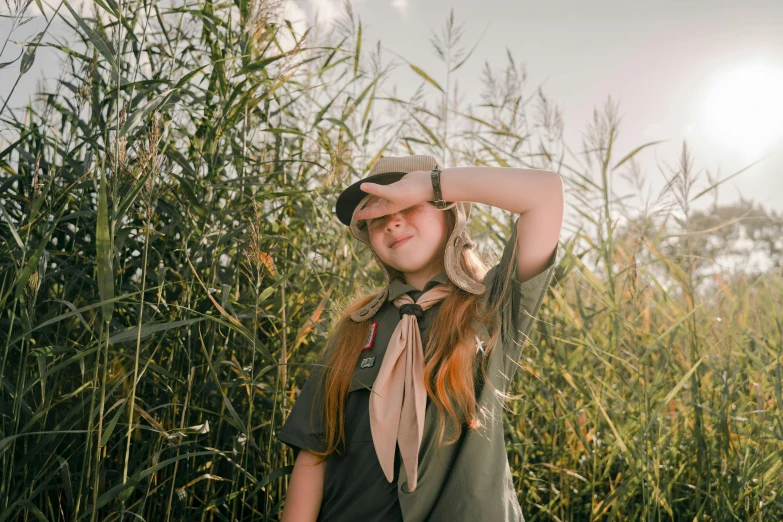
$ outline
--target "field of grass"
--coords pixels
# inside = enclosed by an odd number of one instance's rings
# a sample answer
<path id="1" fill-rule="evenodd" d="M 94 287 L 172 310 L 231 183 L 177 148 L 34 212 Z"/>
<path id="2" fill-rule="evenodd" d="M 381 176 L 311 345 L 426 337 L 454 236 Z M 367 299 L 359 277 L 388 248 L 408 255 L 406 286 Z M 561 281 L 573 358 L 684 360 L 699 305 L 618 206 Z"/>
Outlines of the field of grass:
<path id="1" fill-rule="evenodd" d="M 504 70 L 485 69 L 482 99 L 463 104 L 456 87 L 461 65 L 473 57 L 452 14 L 432 41 L 444 64 L 441 71 L 424 71 L 402 59 L 388 60 L 381 47 L 363 38 L 361 22 L 347 6 L 333 32 L 297 34 L 272 2 L 251 0 L 159 3 L 149 0 L 95 0 L 97 17 L 82 17 L 64 0 L 56 11 L 72 28 L 72 39 L 34 39 L 0 74 L 25 74 L 35 58 L 36 43 L 54 47 L 63 59 L 57 82 L 25 107 L 1 106 L 0 148 L 0 521 L 262 521 L 279 519 L 294 455 L 275 438 L 345 297 L 383 281 L 381 272 L 331 212 L 338 192 L 383 154 L 434 154 L 450 165 L 521 166 L 559 171 L 574 215 L 564 229 L 555 280 L 521 362 L 506 415 L 508 456 L 527 521 L 783 521 L 783 409 L 783 278 L 779 271 L 749 275 L 725 269 L 713 244 L 752 219 L 772 228 L 781 223 L 743 208 L 731 219 L 692 208 L 719 189 L 720 181 L 698 176 L 685 143 L 662 193 L 632 208 L 612 188 L 618 177 L 640 175 L 637 155 L 657 143 L 622 152 L 612 147 L 620 126 L 612 99 L 595 116 L 578 153 L 563 143 L 561 114 L 541 90 L 527 84 L 525 70 L 510 55 Z M 468 231 L 490 263 L 495 261 L 511 224 L 510 215 L 475 205 Z M 400 70 L 417 75 L 422 88 L 405 100 L 391 87 Z M 11 17 L 30 6 L 11 4 Z"/>

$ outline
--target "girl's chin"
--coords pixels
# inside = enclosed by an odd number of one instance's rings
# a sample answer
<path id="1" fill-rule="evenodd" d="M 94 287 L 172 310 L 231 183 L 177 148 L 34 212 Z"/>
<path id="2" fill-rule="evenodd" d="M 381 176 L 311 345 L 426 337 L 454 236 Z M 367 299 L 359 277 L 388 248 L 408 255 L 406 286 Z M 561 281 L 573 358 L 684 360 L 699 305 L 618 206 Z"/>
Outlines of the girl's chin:
<path id="1" fill-rule="evenodd" d="M 392 262 L 387 262 L 388 265 L 403 273 L 415 273 L 420 271 L 426 268 L 427 263 L 417 265 L 403 264 L 405 265 L 396 264 Z"/>

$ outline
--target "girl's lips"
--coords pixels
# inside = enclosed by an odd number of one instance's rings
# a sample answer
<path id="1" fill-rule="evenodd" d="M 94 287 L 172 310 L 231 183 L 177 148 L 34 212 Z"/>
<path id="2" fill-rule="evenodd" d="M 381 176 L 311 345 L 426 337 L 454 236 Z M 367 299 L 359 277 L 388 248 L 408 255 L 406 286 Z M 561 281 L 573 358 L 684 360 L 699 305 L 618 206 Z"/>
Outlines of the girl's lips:
<path id="1" fill-rule="evenodd" d="M 397 248 L 402 245 L 406 243 L 412 236 L 410 236 L 408 237 L 397 241 L 391 245 L 391 248 Z"/>

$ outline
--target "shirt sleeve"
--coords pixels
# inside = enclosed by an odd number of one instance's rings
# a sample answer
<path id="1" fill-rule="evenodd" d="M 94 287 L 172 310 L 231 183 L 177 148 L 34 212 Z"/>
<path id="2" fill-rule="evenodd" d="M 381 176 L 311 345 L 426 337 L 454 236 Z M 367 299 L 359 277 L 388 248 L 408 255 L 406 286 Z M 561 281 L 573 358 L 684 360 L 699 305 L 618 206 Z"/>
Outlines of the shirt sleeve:
<path id="1" fill-rule="evenodd" d="M 499 298 L 505 278 L 511 264 L 510 287 L 498 311 L 500 332 L 499 342 L 504 356 L 504 373 L 509 381 L 513 378 L 524 345 L 527 340 L 549 286 L 552 280 L 557 260 L 557 252 L 560 242 L 556 245 L 545 267 L 540 272 L 524 282 L 520 282 L 517 277 L 517 253 L 513 250 L 517 239 L 517 226 L 519 215 L 513 223 L 510 236 L 506 241 L 500 261 L 487 272 L 484 281 L 486 287 L 484 305 L 496 302 Z"/>
<path id="2" fill-rule="evenodd" d="M 325 437 L 325 430 L 323 426 L 322 401 L 322 395 L 318 393 L 319 381 L 324 367 L 316 365 L 313 368 L 281 429 L 276 436 L 278 440 L 293 448 L 295 459 L 301 449 L 305 449 L 313 451 L 322 451 L 326 450 Z M 318 364 L 323 363 L 319 359 Z"/>

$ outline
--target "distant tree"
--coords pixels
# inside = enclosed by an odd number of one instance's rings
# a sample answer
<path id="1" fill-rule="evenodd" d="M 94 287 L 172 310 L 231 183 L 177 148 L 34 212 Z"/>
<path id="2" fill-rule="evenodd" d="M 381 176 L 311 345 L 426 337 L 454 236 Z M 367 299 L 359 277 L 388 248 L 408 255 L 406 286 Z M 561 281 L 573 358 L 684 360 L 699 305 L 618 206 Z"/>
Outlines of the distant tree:
<path id="1" fill-rule="evenodd" d="M 694 211 L 690 221 L 690 229 L 704 232 L 696 236 L 696 248 L 701 255 L 715 260 L 725 267 L 733 270 L 737 268 L 750 275 L 759 275 L 770 270 L 779 272 L 783 258 L 783 216 L 773 210 L 764 209 L 760 204 L 743 198 L 737 203 L 713 206 L 705 211 Z"/>

